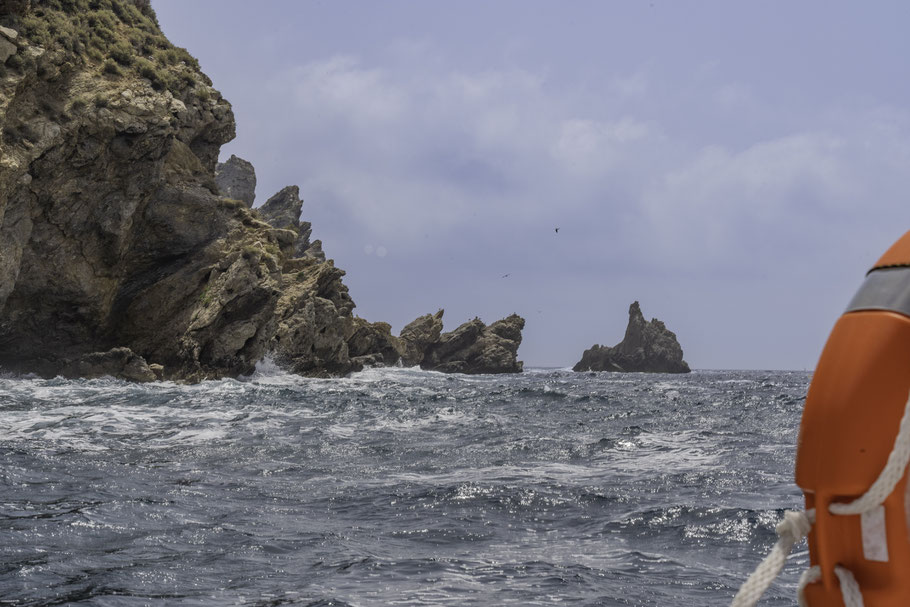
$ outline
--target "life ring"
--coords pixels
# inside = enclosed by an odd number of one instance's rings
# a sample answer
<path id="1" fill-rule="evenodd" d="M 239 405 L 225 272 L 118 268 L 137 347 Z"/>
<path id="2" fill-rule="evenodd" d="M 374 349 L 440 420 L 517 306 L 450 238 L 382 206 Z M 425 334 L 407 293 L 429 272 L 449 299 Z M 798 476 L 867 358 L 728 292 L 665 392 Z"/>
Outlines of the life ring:
<path id="1" fill-rule="evenodd" d="M 801 422 L 796 460 L 795 482 L 804 492 L 807 512 L 814 509 L 815 519 L 808 537 L 811 566 L 816 566 L 814 580 L 804 586 L 804 602 L 810 607 L 840 607 L 844 605 L 842 575 L 845 570 L 853 574 L 865 607 L 910 607 L 910 493 L 905 466 L 898 482 L 880 505 L 860 514 L 835 514 L 830 505 L 851 502 L 868 491 L 884 469 L 894 447 L 910 391 L 910 231 L 897 241 L 868 273 L 865 281 L 834 327 L 822 353 L 810 385 Z"/>

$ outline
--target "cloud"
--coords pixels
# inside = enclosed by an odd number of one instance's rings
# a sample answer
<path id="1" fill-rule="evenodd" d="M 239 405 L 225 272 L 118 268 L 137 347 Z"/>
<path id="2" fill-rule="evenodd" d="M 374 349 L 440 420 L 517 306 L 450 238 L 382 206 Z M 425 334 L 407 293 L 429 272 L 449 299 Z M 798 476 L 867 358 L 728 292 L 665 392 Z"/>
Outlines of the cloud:
<path id="1" fill-rule="evenodd" d="M 291 84 L 297 106 L 303 111 L 314 112 L 323 117 L 327 115 L 348 121 L 357 121 L 367 125 L 378 122 L 398 120 L 406 109 L 406 100 L 401 90 L 393 84 L 388 82 L 382 70 L 362 68 L 354 57 L 336 56 L 325 61 L 309 63 L 280 76 Z"/>
<path id="2" fill-rule="evenodd" d="M 532 363 L 564 363 L 602 336 L 589 336 L 587 324 L 567 326 L 566 319 L 591 315 L 591 306 L 619 309 L 619 323 L 630 300 L 638 299 L 690 340 L 698 365 L 750 366 L 775 357 L 774 345 L 794 330 L 813 333 L 812 344 L 790 358 L 808 367 L 830 319 L 779 319 L 779 326 L 746 331 L 765 349 L 737 361 L 713 354 L 737 346 L 725 330 L 710 328 L 714 315 L 703 305 L 706 296 L 725 308 L 725 320 L 759 305 L 776 318 L 786 315 L 790 298 L 799 298 L 805 309 L 836 315 L 864 269 L 900 232 L 908 216 L 904 192 L 910 191 L 910 119 L 904 109 L 831 103 L 804 114 L 794 107 L 779 111 L 748 83 L 724 79 L 719 69 L 705 72 L 681 92 L 646 68 L 573 88 L 555 83 L 547 72 L 528 69 L 445 69 L 424 44 L 396 49 L 400 63 L 381 63 L 350 55 L 333 56 L 299 65 L 270 77 L 259 113 L 275 116 L 249 139 L 224 149 L 244 157 L 249 146 L 269 154 L 267 162 L 255 161 L 262 186 L 271 190 L 299 182 L 306 202 L 304 212 L 328 252 L 344 268 L 360 313 L 401 326 L 418 314 L 446 306 L 454 322 L 481 313 L 489 320 L 516 311 L 532 316 L 525 355 Z M 667 308 L 686 310 L 673 319 Z M 410 293 L 405 303 L 392 294 Z"/>
<path id="3" fill-rule="evenodd" d="M 660 138 L 659 129 L 650 124 L 626 117 L 612 122 L 575 119 L 564 120 L 559 127 L 559 133 L 551 152 L 553 157 L 569 172 L 579 177 L 602 177 L 613 171 L 630 152 L 634 145 L 648 139 L 657 142 Z"/>
<path id="4" fill-rule="evenodd" d="M 810 223 L 840 212 L 859 196 L 859 185 L 851 174 L 848 144 L 843 139 L 824 133 L 805 133 L 757 143 L 739 152 L 733 152 L 722 146 L 706 146 L 687 164 L 670 170 L 648 187 L 643 196 L 644 228 L 652 231 L 652 242 L 660 248 L 662 260 L 675 260 L 679 263 L 716 265 L 741 262 L 744 257 L 790 244 L 784 238 L 814 238 L 819 229 Z"/>
<path id="5" fill-rule="evenodd" d="M 611 240 L 605 254 L 624 255 L 654 265 L 669 259 L 686 266 L 737 263 L 752 252 L 796 245 L 812 231 L 813 222 L 856 218 L 856 200 L 884 208 L 893 203 L 894 193 L 870 201 L 880 182 L 907 185 L 900 166 L 908 158 L 906 114 L 901 111 L 833 109 L 805 118 L 808 128 L 756 141 L 734 132 L 696 136 L 676 122 L 689 106 L 694 117 L 739 108 L 744 126 L 754 110 L 765 120 L 769 109 L 744 83 L 722 81 L 717 73 L 703 74 L 698 92 L 672 97 L 651 84 L 658 80 L 640 69 L 631 76 L 606 79 L 603 90 L 580 92 L 551 86 L 546 74 L 520 69 L 476 71 L 379 67 L 354 56 L 334 56 L 292 68 L 272 78 L 267 93 L 287 119 L 272 136 L 298 142 L 281 160 L 300 176 L 305 195 L 334 209 L 373 241 L 396 241 L 399 248 L 420 249 L 427 234 L 482 231 L 484 225 L 503 221 L 526 226 L 557 221 L 568 214 L 582 218 L 578 236 Z M 639 116 L 625 104 L 630 94 L 651 96 Z M 578 243 L 580 250 L 590 250 L 601 243 Z M 601 100 L 602 109 L 593 111 L 592 95 Z"/>

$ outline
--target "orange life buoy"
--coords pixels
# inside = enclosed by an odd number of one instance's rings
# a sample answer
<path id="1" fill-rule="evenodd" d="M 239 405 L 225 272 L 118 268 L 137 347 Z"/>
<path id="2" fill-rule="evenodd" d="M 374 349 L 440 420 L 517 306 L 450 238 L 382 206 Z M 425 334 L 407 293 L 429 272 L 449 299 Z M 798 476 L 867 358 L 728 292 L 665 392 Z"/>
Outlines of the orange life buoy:
<path id="1" fill-rule="evenodd" d="M 906 473 L 879 507 L 860 515 L 835 515 L 829 510 L 830 504 L 850 502 L 864 494 L 877 479 L 893 448 L 910 390 L 910 231 L 894 244 L 868 273 L 865 282 L 833 328 L 811 382 L 801 422 L 794 479 L 805 495 L 807 510 L 815 508 L 815 523 L 808 537 L 811 564 L 820 567 L 821 579 L 806 586 L 804 596 L 809 607 L 840 607 L 844 605 L 835 566 L 851 571 L 860 589 L 865 607 L 910 607 L 910 496 Z"/>

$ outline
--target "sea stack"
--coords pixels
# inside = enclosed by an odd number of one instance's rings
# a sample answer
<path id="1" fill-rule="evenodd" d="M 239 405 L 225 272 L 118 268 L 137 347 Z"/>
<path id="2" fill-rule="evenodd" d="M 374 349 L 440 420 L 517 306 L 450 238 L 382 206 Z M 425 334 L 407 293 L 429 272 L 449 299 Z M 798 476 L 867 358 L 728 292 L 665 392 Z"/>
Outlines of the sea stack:
<path id="1" fill-rule="evenodd" d="M 655 373 L 687 373 L 691 370 L 683 358 L 683 351 L 674 333 L 666 328 L 665 324 L 656 318 L 649 322 L 645 320 L 638 301 L 634 301 L 629 308 L 629 321 L 623 340 L 613 347 L 595 345 L 584 352 L 581 360 L 572 369 L 576 371 L 648 372 Z"/>

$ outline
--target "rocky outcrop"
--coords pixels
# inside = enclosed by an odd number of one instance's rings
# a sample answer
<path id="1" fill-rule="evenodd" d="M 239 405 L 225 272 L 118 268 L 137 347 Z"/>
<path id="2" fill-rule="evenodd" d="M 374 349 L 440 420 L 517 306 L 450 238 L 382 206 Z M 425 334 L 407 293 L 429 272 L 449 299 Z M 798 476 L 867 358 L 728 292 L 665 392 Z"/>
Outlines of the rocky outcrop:
<path id="1" fill-rule="evenodd" d="M 298 228 L 303 201 L 300 199 L 298 186 L 289 186 L 284 188 L 267 200 L 259 209 L 262 219 L 274 227 L 283 228 Z"/>
<path id="2" fill-rule="evenodd" d="M 266 201 L 258 210 L 262 219 L 273 227 L 291 230 L 297 233 L 294 249 L 295 256 L 300 257 L 308 256 L 321 261 L 325 261 L 325 255 L 322 249 L 321 241 L 310 242 L 312 227 L 310 223 L 300 219 L 303 202 L 299 195 L 299 186 L 287 186 Z"/>
<path id="3" fill-rule="evenodd" d="M 402 340 L 392 335 L 390 324 L 383 322 L 377 322 L 371 323 L 363 319 L 355 317 L 349 325 L 346 335 L 349 353 L 352 359 L 365 366 L 391 366 L 396 365 L 403 359 L 404 351 Z"/>
<path id="4" fill-rule="evenodd" d="M 488 326 L 476 318 L 461 325 L 452 332 L 441 333 L 443 310 L 433 315 L 424 315 L 406 326 L 399 335 L 403 351 L 402 362 L 407 366 L 419 365 L 423 369 L 444 372 L 473 374 L 494 373 L 521 373 L 524 364 L 517 360 L 517 351 L 521 342 L 521 334 L 525 321 L 519 316 L 514 314 Z"/>
<path id="5" fill-rule="evenodd" d="M 4 143 L 0 163 L 0 366 L 29 372 L 91 374 L 122 365 L 131 369 L 140 357 L 151 370 L 160 364 L 165 378 L 187 380 L 251 373 L 257 361 L 270 352 L 291 370 L 310 375 L 342 374 L 360 368 L 349 356 L 345 337 L 354 306 L 341 279 L 345 273 L 323 258 L 296 256 L 300 232 L 263 223 L 241 200 L 221 195 L 214 176 L 220 146 L 235 135 L 233 112 L 186 51 L 174 47 L 160 34 L 148 4 L 113 0 L 116 10 L 89 11 L 82 0 L 62 5 L 50 4 L 0 16 L 0 26 L 16 31 L 15 50 L 0 73 L 0 126 Z M 145 54 L 142 44 L 155 44 L 154 61 L 133 58 Z M 58 36 L 48 35 L 47 22 L 54 22 Z M 122 358 L 123 347 L 137 358 Z M 93 353 L 113 353 L 102 360 Z"/>
<path id="6" fill-rule="evenodd" d="M 253 168 L 236 156 L 216 170 L 220 147 L 235 136 L 233 111 L 186 51 L 173 46 L 161 34 L 148 0 L 109 0 L 97 6 L 86 0 L 35 3 L 1 1 L 15 10 L 0 11 L 0 36 L 9 54 L 0 72 L 0 368 L 75 376 L 110 375 L 140 381 L 160 378 L 186 381 L 251 374 L 257 361 L 269 353 L 282 366 L 304 375 L 337 375 L 360 369 L 365 364 L 393 364 L 408 351 L 385 323 L 369 323 L 353 316 L 354 304 L 343 281 L 344 271 L 325 258 L 320 240 L 310 243 L 311 225 L 300 220 L 301 201 L 297 187 L 285 188 L 259 209 L 251 209 Z M 497 368 L 497 345 L 504 337 L 486 338 L 486 327 L 473 345 L 449 349 L 466 367 Z"/>
<path id="7" fill-rule="evenodd" d="M 148 365 L 144 358 L 135 354 L 128 348 L 115 348 L 105 352 L 97 352 L 84 355 L 74 360 L 66 362 L 57 372 L 64 377 L 71 378 L 97 378 L 106 376 L 138 382 L 147 382 L 159 379 L 163 370 L 159 365 Z"/>
<path id="8" fill-rule="evenodd" d="M 439 341 L 443 326 L 442 318 L 445 310 L 440 310 L 434 315 L 427 314 L 416 319 L 404 327 L 400 333 L 400 338 L 403 350 L 402 359 L 403 365 L 410 367 L 422 364 L 429 348 Z"/>
<path id="9" fill-rule="evenodd" d="M 638 301 L 629 306 L 629 321 L 623 340 L 614 347 L 596 345 L 584 352 L 581 360 L 573 367 L 573 371 L 606 371 L 629 372 L 681 373 L 691 372 L 688 365 L 683 359 L 683 351 L 674 333 L 668 330 L 663 322 L 656 319 L 647 322 L 642 313 Z"/>
<path id="10" fill-rule="evenodd" d="M 247 208 L 253 207 L 255 197 L 256 179 L 254 167 L 251 163 L 232 154 L 228 161 L 216 164 L 215 175 L 215 181 L 221 195 L 227 198 L 242 201 Z"/>

